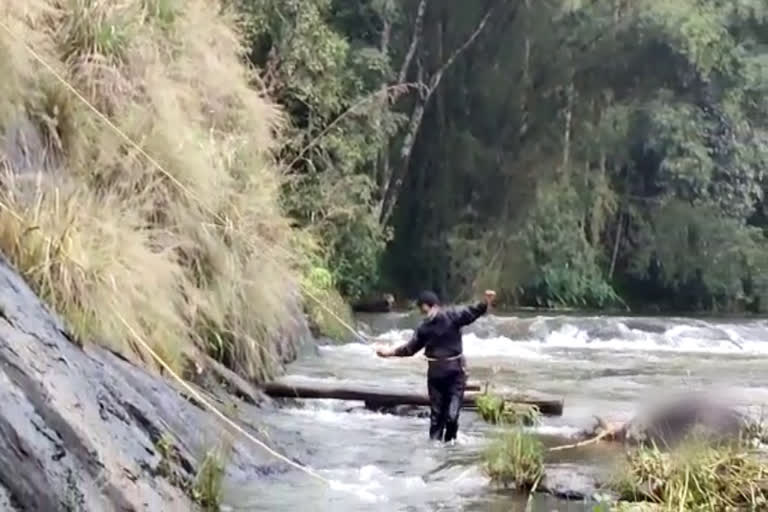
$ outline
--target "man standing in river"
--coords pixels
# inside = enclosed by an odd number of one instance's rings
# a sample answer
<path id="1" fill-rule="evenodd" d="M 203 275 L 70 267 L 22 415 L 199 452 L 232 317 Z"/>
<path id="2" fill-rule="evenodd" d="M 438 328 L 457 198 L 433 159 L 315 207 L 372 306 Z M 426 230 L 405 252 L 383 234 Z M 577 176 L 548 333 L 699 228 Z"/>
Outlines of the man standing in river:
<path id="1" fill-rule="evenodd" d="M 410 357 L 424 348 L 428 366 L 427 382 L 431 408 L 429 436 L 433 440 L 452 441 L 457 437 L 458 423 L 466 382 L 466 366 L 463 354 L 462 334 L 461 329 L 470 324 L 486 313 L 496 296 L 495 291 L 485 291 L 485 300 L 474 305 L 455 308 L 441 308 L 437 295 L 429 291 L 420 293 L 417 304 L 425 318 L 415 331 L 410 341 L 398 347 L 377 347 L 376 352 L 381 357 Z"/>

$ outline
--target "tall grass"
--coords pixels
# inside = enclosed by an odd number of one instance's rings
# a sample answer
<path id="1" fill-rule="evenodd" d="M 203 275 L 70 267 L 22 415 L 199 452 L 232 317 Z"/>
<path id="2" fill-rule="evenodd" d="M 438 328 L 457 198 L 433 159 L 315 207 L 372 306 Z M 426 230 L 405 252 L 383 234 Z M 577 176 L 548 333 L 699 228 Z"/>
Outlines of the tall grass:
<path id="1" fill-rule="evenodd" d="M 143 155 L 103 123 L 45 70 L 18 42 L 0 32 L 0 166 L 5 170 L 1 200 L 20 216 L 20 220 L 6 210 L 0 215 L 0 247 L 43 297 L 68 321 L 78 337 L 107 344 L 141 360 L 141 354 L 118 316 L 123 317 L 169 359 L 178 363 L 181 354 L 203 347 L 242 374 L 255 379 L 268 377 L 281 355 L 278 339 L 291 337 L 301 301 L 295 258 L 272 246 L 290 246 L 294 235 L 278 204 L 280 177 L 272 155 L 281 124 L 280 110 L 251 86 L 253 77 L 241 61 L 242 47 L 233 23 L 217 3 L 203 0 L 30 0 L 3 4 L 0 17 L 128 136 L 137 142 L 173 176 L 173 181 L 156 169 Z"/>
<path id="2" fill-rule="evenodd" d="M 716 512 L 731 510 L 765 510 L 768 506 L 768 463 L 757 454 L 738 443 L 714 445 L 696 441 L 691 441 L 670 453 L 654 448 L 641 448 L 629 453 L 624 469 L 611 485 L 622 499 L 630 502 L 644 501 L 658 505 L 664 510 L 682 510 Z"/>
<path id="3" fill-rule="evenodd" d="M 354 323 L 352 312 L 350 307 L 339 294 L 336 287 L 331 272 L 320 266 L 313 266 L 306 274 L 302 280 L 302 287 L 304 294 L 308 295 L 307 306 L 307 316 L 311 327 L 317 336 L 323 336 L 340 342 L 352 340 L 355 335 L 349 329 Z"/>
<path id="4" fill-rule="evenodd" d="M 521 426 L 530 426 L 538 424 L 541 419 L 540 411 L 535 405 L 521 404 L 514 403 L 506 400 L 503 397 L 487 391 L 477 397 L 476 402 L 478 413 L 483 420 L 491 424 Z"/>
<path id="5" fill-rule="evenodd" d="M 542 444 L 533 434 L 525 432 L 520 428 L 514 428 L 503 431 L 489 446 L 484 453 L 484 470 L 493 483 L 506 487 L 511 487 L 521 491 L 530 491 L 535 488 L 544 474 L 544 449 Z"/>

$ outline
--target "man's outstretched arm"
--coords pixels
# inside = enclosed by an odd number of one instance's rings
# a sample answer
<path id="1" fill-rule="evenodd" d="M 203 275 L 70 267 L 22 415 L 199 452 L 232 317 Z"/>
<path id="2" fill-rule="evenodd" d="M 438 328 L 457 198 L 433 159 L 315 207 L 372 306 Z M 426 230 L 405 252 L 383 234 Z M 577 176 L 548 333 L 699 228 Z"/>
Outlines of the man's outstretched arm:
<path id="1" fill-rule="evenodd" d="M 397 347 L 382 347 L 384 346 L 377 347 L 376 352 L 378 356 L 386 358 L 389 357 L 408 357 L 412 356 L 421 350 L 425 344 L 424 336 L 421 335 L 418 328 L 414 333 L 412 337 L 408 342 Z"/>
<path id="2" fill-rule="evenodd" d="M 489 290 L 485 292 L 484 300 L 473 305 L 459 308 L 454 311 L 453 318 L 455 325 L 462 327 L 470 324 L 477 320 L 480 316 L 484 315 L 492 304 L 496 296 L 496 292 Z"/>

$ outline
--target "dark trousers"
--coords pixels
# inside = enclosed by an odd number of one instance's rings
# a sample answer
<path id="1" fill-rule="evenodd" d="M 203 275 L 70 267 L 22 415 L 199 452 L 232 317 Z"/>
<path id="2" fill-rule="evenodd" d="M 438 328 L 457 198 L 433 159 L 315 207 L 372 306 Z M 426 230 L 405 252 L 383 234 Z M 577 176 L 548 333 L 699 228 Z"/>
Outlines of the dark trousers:
<path id="1" fill-rule="evenodd" d="M 428 389 L 431 409 L 430 418 L 430 439 L 448 442 L 456 438 L 459 426 L 458 421 L 463 402 L 464 393 L 466 382 L 466 374 L 462 371 L 455 371 L 444 375 L 428 377 Z"/>

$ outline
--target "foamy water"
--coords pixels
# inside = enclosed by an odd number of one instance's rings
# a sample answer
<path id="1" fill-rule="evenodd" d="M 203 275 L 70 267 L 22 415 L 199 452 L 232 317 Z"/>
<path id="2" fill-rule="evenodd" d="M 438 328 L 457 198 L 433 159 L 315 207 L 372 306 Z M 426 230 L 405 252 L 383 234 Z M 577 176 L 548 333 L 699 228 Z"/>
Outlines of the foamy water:
<path id="1" fill-rule="evenodd" d="M 541 316 L 524 318 L 483 318 L 464 333 L 464 347 L 472 379 L 490 380 L 499 385 L 563 396 L 566 405 L 563 417 L 549 418 L 530 430 L 561 443 L 578 437 L 594 423 L 594 416 L 627 419 L 648 398 L 683 389 L 729 386 L 750 400 L 768 397 L 768 322 L 722 322 L 682 319 Z M 287 488 L 268 488 L 259 510 L 323 509 L 428 512 L 435 510 L 489 510 L 490 503 L 502 510 L 523 510 L 509 494 L 492 494 L 479 459 L 496 427 L 488 426 L 469 411 L 462 412 L 460 436 L 454 446 L 446 447 L 427 441 L 428 418 L 375 413 L 362 408 L 361 403 L 314 399 L 282 410 L 279 417 L 264 418 L 273 427 L 296 431 L 302 442 L 293 444 L 308 464 L 334 483 L 325 494 L 298 479 Z M 370 343 L 321 346 L 318 355 L 307 355 L 288 368 L 289 373 L 305 381 L 319 380 L 328 385 L 359 385 L 426 393 L 425 364 L 423 357 L 383 359 L 376 356 Z M 412 335 L 412 318 L 386 316 L 379 331 L 373 321 L 374 342 L 404 344 Z M 555 468 L 563 478 L 593 463 L 570 461 Z M 569 504 L 567 509 L 582 512 L 592 510 L 591 505 Z M 548 510 L 563 509 L 544 499 Z M 572 480 L 577 483 L 587 478 L 582 475 Z"/>
<path id="2" fill-rule="evenodd" d="M 533 320 L 522 320 L 527 328 L 509 328 L 514 319 L 505 319 L 503 324 L 493 327 L 486 326 L 483 337 L 471 331 L 464 335 L 465 354 L 469 357 L 504 357 L 526 359 L 546 359 L 551 357 L 547 349 L 580 349 L 613 351 L 703 353 L 745 355 L 768 355 L 768 326 L 758 321 L 738 329 L 729 325 L 701 323 L 668 325 L 660 333 L 658 328 L 646 330 L 630 327 L 622 318 L 610 319 L 607 325 L 601 328 L 586 329 L 582 327 L 590 319 L 581 319 L 577 322 L 569 323 L 557 317 L 540 317 Z M 397 344 L 405 342 L 414 334 L 412 329 L 393 329 L 379 335 L 374 339 L 378 342 Z M 361 354 L 371 354 L 368 345 L 358 344 L 332 348 L 331 350 L 346 350 Z M 517 336 L 504 335 L 504 330 L 514 330 Z"/>

